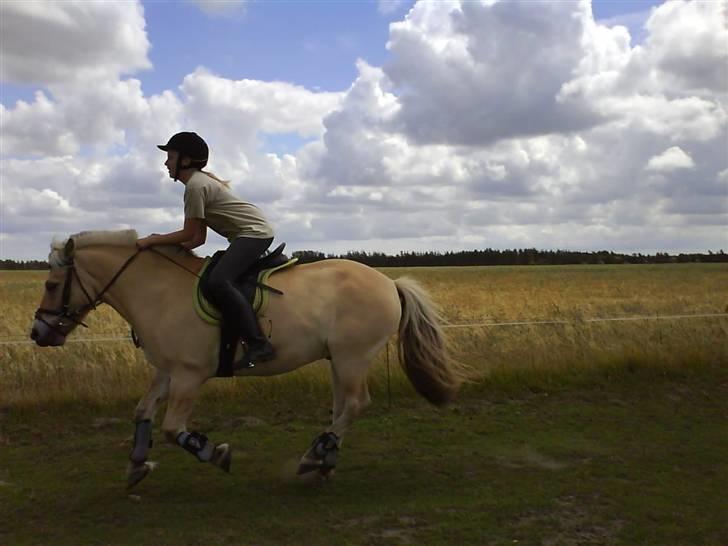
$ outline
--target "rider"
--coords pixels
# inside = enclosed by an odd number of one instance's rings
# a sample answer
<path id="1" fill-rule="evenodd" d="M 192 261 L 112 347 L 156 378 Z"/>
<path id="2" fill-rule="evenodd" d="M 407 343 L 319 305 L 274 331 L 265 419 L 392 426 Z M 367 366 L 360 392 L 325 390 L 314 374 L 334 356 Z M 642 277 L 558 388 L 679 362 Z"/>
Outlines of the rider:
<path id="1" fill-rule="evenodd" d="M 228 188 L 228 184 L 211 173 L 201 170 L 207 165 L 209 150 L 204 140 L 194 132 L 181 132 L 172 136 L 166 145 L 158 145 L 159 149 L 167 152 L 166 166 L 170 177 L 185 185 L 184 200 L 184 225 L 182 230 L 162 235 L 154 234 L 137 240 L 137 246 L 142 249 L 152 245 L 179 244 L 190 250 L 201 245 L 206 241 L 207 226 L 226 238 L 231 244 L 210 274 L 208 288 L 210 299 L 220 310 L 225 322 L 239 326 L 247 348 L 241 364 L 251 368 L 257 363 L 274 358 L 275 352 L 269 341 L 262 333 L 256 315 L 250 304 L 233 285 L 235 278 L 267 250 L 272 243 L 274 234 L 271 226 L 257 207 L 234 196 Z"/>

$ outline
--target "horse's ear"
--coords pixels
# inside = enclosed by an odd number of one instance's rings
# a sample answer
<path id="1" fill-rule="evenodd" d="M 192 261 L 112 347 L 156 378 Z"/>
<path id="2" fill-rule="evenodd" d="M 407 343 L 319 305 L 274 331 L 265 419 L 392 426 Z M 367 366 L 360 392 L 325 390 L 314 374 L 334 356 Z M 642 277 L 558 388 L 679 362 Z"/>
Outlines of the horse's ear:
<path id="1" fill-rule="evenodd" d="M 73 257 L 74 252 L 75 248 L 75 242 L 73 238 L 69 238 L 65 245 L 64 250 L 65 257 L 68 259 L 72 259 Z"/>

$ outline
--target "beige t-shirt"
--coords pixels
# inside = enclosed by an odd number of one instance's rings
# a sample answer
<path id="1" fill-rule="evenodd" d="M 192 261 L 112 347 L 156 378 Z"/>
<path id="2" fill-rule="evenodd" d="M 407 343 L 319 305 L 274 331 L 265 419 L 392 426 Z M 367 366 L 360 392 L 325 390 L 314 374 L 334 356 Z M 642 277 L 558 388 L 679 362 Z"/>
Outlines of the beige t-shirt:
<path id="1" fill-rule="evenodd" d="M 197 170 L 187 182 L 184 194 L 184 210 L 185 218 L 195 218 L 204 219 L 209 227 L 232 242 L 238 237 L 269 238 L 273 237 L 273 230 L 258 207 L 243 201 L 234 196 L 225 185 Z"/>

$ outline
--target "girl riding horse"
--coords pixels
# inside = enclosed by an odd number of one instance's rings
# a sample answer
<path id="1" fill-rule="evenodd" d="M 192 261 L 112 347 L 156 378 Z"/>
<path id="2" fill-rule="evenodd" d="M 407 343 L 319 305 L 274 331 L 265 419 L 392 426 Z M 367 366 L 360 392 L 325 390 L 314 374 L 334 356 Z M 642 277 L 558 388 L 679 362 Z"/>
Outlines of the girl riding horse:
<path id="1" fill-rule="evenodd" d="M 206 242 L 207 227 L 228 239 L 230 245 L 209 276 L 207 294 L 222 314 L 224 322 L 238 327 L 247 350 L 235 367 L 254 367 L 256 363 L 267 361 L 275 356 L 274 348 L 261 330 L 255 313 L 250 304 L 234 286 L 234 279 L 270 247 L 274 236 L 273 229 L 258 207 L 239 199 L 229 190 L 227 182 L 221 180 L 211 173 L 201 170 L 207 165 L 209 154 L 208 144 L 195 132 L 181 132 L 172 136 L 166 145 L 158 145 L 159 149 L 167 152 L 166 166 L 170 177 L 185 185 L 184 200 L 184 224 L 181 230 L 165 234 L 154 234 L 137 240 L 137 247 L 142 249 L 155 245 L 180 244 L 190 250 Z"/>

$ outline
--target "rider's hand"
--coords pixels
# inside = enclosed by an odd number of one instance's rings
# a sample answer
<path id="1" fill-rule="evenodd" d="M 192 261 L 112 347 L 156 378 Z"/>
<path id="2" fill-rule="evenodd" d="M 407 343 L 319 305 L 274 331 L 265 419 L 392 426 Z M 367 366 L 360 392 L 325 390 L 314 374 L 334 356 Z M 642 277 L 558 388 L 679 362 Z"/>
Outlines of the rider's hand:
<path id="1" fill-rule="evenodd" d="M 141 250 L 149 247 L 153 245 L 154 243 L 154 235 L 152 235 L 147 237 L 141 238 L 136 241 L 136 246 Z"/>

